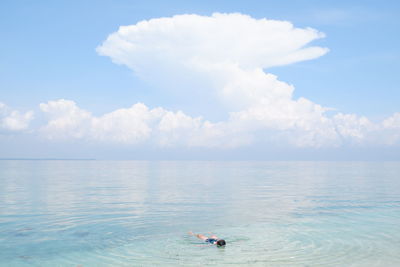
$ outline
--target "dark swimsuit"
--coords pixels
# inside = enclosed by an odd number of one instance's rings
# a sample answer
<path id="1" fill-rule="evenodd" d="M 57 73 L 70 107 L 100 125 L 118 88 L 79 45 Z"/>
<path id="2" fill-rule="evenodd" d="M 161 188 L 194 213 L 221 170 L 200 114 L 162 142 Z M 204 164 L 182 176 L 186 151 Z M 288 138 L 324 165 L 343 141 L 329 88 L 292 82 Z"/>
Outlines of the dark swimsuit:
<path id="1" fill-rule="evenodd" d="M 215 244 L 217 241 L 217 239 L 209 238 L 208 238 L 204 241 L 211 244 Z"/>

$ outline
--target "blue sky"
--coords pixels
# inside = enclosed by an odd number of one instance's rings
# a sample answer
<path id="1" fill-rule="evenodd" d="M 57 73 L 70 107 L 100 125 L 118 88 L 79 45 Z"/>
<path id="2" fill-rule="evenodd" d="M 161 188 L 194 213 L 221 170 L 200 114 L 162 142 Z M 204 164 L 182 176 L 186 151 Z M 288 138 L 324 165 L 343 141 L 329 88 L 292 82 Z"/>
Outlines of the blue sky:
<path id="1" fill-rule="evenodd" d="M 190 117 L 202 116 L 212 122 L 226 119 L 228 112 L 224 113 L 216 103 L 207 107 L 207 102 L 213 102 L 204 95 L 193 92 L 195 101 L 190 101 L 187 95 L 164 90 L 162 84 L 141 77 L 125 64 L 120 65 L 112 63 L 112 56 L 100 56 L 96 49 L 114 32 L 122 25 L 133 25 L 140 21 L 183 14 L 196 14 L 210 17 L 213 12 L 228 13 L 236 12 L 247 15 L 256 20 L 264 18 L 291 22 L 297 28 L 310 27 L 324 33 L 327 37 L 311 41 L 311 45 L 328 48 L 329 52 L 312 60 L 300 61 L 282 66 L 270 66 L 266 72 L 276 75 L 278 79 L 295 87 L 293 98 L 303 97 L 324 107 L 334 108 L 336 112 L 366 116 L 372 123 L 382 121 L 400 111 L 400 74 L 400 38 L 398 33 L 400 4 L 396 1 L 191 1 L 1 1 L 0 6 L 0 28 L 2 39 L 0 43 L 0 101 L 12 109 L 22 112 L 34 111 L 34 116 L 29 127 L 21 132 L 3 130 L 0 136 L 0 143 L 3 147 L 0 157 L 76 157 L 117 158 L 131 158 L 133 153 L 140 152 L 148 158 L 157 158 L 156 154 L 176 155 L 189 148 L 176 146 L 158 147 L 151 144 L 99 144 L 90 140 L 73 141 L 69 140 L 57 141 L 46 139 L 35 134 L 49 120 L 39 109 L 39 104 L 62 99 L 74 101 L 79 108 L 90 111 L 93 116 L 99 116 L 123 108 L 128 108 L 137 103 L 143 103 L 150 109 L 162 107 L 173 112 L 182 111 Z M 354 157 L 375 151 L 390 151 L 388 156 L 382 152 L 382 158 L 398 158 L 398 141 L 388 144 L 383 145 L 372 142 L 365 145 L 336 145 L 332 148 L 306 147 L 293 149 L 287 144 L 273 148 L 274 154 L 284 154 L 278 159 L 292 158 L 311 158 L 332 153 L 341 157 L 349 150 L 363 152 L 354 152 Z M 247 158 L 242 154 L 257 154 L 256 158 L 263 158 L 263 149 L 252 144 L 238 148 L 211 148 L 222 157 L 227 154 L 238 154 L 238 158 Z M 190 148 L 186 154 L 194 158 L 207 158 L 209 148 Z M 265 151 L 271 151 L 271 145 L 265 145 Z M 37 143 L 43 152 L 31 152 L 38 149 Z M 400 129 L 393 127 L 396 136 Z"/>

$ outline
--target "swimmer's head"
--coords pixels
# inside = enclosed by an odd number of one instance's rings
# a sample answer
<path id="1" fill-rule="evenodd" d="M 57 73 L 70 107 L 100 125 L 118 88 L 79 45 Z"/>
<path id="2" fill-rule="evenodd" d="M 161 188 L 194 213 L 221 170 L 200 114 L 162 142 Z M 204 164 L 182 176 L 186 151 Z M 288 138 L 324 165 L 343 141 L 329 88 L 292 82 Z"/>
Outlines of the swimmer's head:
<path id="1" fill-rule="evenodd" d="M 217 246 L 225 246 L 226 244 L 225 240 L 221 239 L 216 242 Z"/>

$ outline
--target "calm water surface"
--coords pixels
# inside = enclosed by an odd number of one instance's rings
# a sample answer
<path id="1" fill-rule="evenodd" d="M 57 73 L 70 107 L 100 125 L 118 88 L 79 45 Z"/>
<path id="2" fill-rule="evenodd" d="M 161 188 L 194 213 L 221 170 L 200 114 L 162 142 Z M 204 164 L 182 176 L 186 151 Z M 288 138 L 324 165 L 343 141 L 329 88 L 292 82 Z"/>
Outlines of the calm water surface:
<path id="1" fill-rule="evenodd" d="M 202 266 L 206 265 L 271 266 L 400 266 L 400 162 L 157 162 L 123 161 L 0 161 L 0 266 Z M 206 234 L 212 232 L 227 240 L 227 246 L 223 248 L 210 247 L 186 234 L 189 230 Z"/>

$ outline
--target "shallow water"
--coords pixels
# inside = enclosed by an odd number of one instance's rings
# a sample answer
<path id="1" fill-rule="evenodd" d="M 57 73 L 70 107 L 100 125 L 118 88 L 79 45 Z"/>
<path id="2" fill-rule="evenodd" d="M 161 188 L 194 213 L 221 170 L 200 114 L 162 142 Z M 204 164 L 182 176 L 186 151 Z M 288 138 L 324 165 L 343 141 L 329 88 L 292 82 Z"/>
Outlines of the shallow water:
<path id="1" fill-rule="evenodd" d="M 185 162 L 97 161 L 0 161 L 0 266 L 176 266 L 233 265 L 264 266 L 400 266 L 400 162 Z M 228 245 L 224 248 L 215 248 L 187 235 L 189 230 L 206 234 L 212 232 L 225 239 Z"/>

